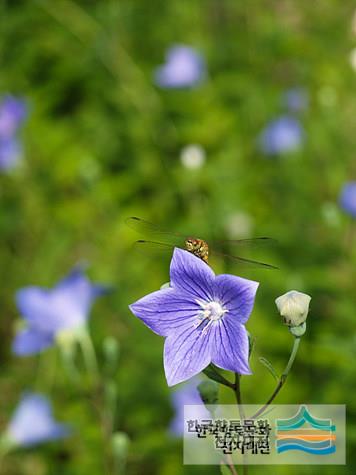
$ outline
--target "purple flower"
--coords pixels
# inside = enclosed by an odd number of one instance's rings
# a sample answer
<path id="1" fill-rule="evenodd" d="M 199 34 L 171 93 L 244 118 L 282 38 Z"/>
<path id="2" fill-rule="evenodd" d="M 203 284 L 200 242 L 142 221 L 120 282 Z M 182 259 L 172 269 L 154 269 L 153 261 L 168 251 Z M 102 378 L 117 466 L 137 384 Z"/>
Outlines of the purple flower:
<path id="1" fill-rule="evenodd" d="M 304 138 L 304 132 L 300 123 L 297 119 L 290 116 L 281 116 L 268 124 L 260 136 L 260 146 L 264 154 L 269 155 L 275 155 L 292 151 L 298 149 Z"/>
<path id="2" fill-rule="evenodd" d="M 169 386 L 179 383 L 196 375 L 212 362 L 218 367 L 242 374 L 251 374 L 248 359 L 248 336 L 244 325 L 248 319 L 253 307 L 258 283 L 228 274 L 216 276 L 211 268 L 200 259 L 187 251 L 175 248 L 170 268 L 170 279 L 171 287 L 162 289 L 147 295 L 130 306 L 131 311 L 156 333 L 166 337 L 164 351 L 164 364 L 167 381 Z"/>
<path id="3" fill-rule="evenodd" d="M 48 400 L 42 395 L 32 393 L 24 395 L 17 408 L 7 430 L 7 437 L 10 443 L 18 446 L 29 447 L 50 440 L 54 440 L 68 436 L 70 432 L 69 426 L 63 424 L 57 423 L 53 418 L 51 406 Z"/>
<path id="4" fill-rule="evenodd" d="M 201 379 L 195 378 L 194 379 L 183 385 L 172 393 L 172 401 L 175 411 L 175 416 L 170 425 L 170 432 L 174 435 L 179 437 L 184 435 L 184 405 L 196 405 L 194 413 L 197 420 L 206 419 L 210 419 L 210 414 L 203 403 L 198 390 L 196 389 Z"/>
<path id="5" fill-rule="evenodd" d="M 21 99 L 16 98 L 10 95 L 5 97 L 0 104 L 0 170 L 9 170 L 15 167 L 18 163 L 22 155 L 22 148 L 20 143 L 16 137 L 16 133 L 19 127 L 27 115 L 27 108 L 25 102 Z"/>
<path id="6" fill-rule="evenodd" d="M 12 138 L 17 131 L 19 127 L 27 116 L 27 108 L 26 104 L 24 100 L 10 95 L 5 96 L 0 104 L 0 138 L 5 139 Z"/>
<path id="7" fill-rule="evenodd" d="M 21 145 L 18 140 L 14 137 L 15 138 L 10 138 L 2 139 L 0 136 L 0 170 L 9 170 L 13 168 L 17 165 L 21 158 L 22 154 L 22 149 Z"/>
<path id="8" fill-rule="evenodd" d="M 293 88 L 286 91 L 284 95 L 284 104 L 286 105 L 290 112 L 297 112 L 305 110 L 308 108 L 308 95 L 305 89 L 299 88 Z"/>
<path id="9" fill-rule="evenodd" d="M 354 217 L 356 217 L 356 181 L 352 181 L 345 184 L 342 190 L 340 197 L 340 204 L 343 209 L 349 214 Z"/>
<path id="10" fill-rule="evenodd" d="M 206 69 L 204 59 L 196 50 L 191 47 L 182 45 L 175 45 L 170 48 L 166 56 L 166 62 L 155 70 L 155 82 L 160 86 L 164 88 L 183 88 L 197 85 L 206 77 Z"/>
<path id="11" fill-rule="evenodd" d="M 13 344 L 13 352 L 19 355 L 27 355 L 37 353 L 48 347 L 53 345 L 56 337 L 63 332 L 74 332 L 85 327 L 93 301 L 108 289 L 102 286 L 93 285 L 84 274 L 82 269 L 76 267 L 70 274 L 52 289 L 46 289 L 39 287 L 28 287 L 18 291 L 16 298 L 18 308 L 26 322 L 28 327 L 16 334 Z"/>

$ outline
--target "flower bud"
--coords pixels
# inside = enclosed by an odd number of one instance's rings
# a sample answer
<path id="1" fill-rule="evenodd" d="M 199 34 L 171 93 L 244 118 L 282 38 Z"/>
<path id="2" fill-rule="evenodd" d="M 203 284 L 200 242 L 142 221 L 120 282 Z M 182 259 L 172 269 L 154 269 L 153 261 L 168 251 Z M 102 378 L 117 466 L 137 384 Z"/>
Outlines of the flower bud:
<path id="1" fill-rule="evenodd" d="M 117 432 L 112 435 L 111 442 L 112 452 L 117 463 L 120 467 L 124 467 L 126 460 L 130 442 L 129 438 L 126 433 L 122 432 Z"/>
<path id="2" fill-rule="evenodd" d="M 290 327 L 297 327 L 303 324 L 306 320 L 308 313 L 309 309 L 309 305 L 311 298 L 309 295 L 296 291 L 289 291 L 276 299 L 275 302 L 280 314 L 283 317 L 284 323 Z"/>
<path id="3" fill-rule="evenodd" d="M 201 398 L 205 405 L 210 405 L 217 404 L 218 400 L 218 395 L 219 385 L 214 381 L 209 381 L 203 381 L 199 384 L 197 388 L 199 392 Z"/>
<path id="4" fill-rule="evenodd" d="M 119 350 L 119 345 L 117 341 L 114 337 L 110 336 L 109 336 L 104 339 L 103 344 L 103 351 L 107 368 L 108 369 L 115 370 L 119 356 L 120 348 Z"/>

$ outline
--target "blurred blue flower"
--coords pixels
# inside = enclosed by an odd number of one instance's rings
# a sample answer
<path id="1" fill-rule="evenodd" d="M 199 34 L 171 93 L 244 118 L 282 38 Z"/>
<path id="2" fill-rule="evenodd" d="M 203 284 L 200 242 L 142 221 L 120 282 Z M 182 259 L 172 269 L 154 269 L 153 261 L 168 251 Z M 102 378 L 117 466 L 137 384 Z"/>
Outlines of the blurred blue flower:
<path id="1" fill-rule="evenodd" d="M 297 112 L 305 110 L 308 108 L 309 98 L 306 90 L 301 88 L 293 88 L 286 91 L 283 98 L 284 99 L 284 103 L 288 109 L 292 112 Z"/>
<path id="2" fill-rule="evenodd" d="M 213 271 L 204 261 L 187 251 L 175 247 L 170 268 L 170 286 L 147 295 L 130 306 L 131 311 L 156 333 L 166 337 L 164 351 L 164 365 L 167 382 L 171 386 L 191 378 L 207 367 L 211 362 L 221 368 L 243 374 L 251 374 L 248 360 L 249 344 L 245 325 L 253 308 L 256 293 L 259 283 L 232 275 L 224 274 L 216 276 Z"/>
<path id="3" fill-rule="evenodd" d="M 20 143 L 16 136 L 17 131 L 20 126 L 26 117 L 27 113 L 27 107 L 25 101 L 10 95 L 4 97 L 0 105 L 0 169 L 7 170 L 14 168 L 18 163 L 22 155 L 22 148 Z"/>
<path id="4" fill-rule="evenodd" d="M 356 181 L 352 181 L 345 184 L 341 192 L 340 199 L 340 204 L 341 206 L 346 212 L 354 217 L 356 217 Z"/>
<path id="5" fill-rule="evenodd" d="M 262 152 L 267 155 L 276 155 L 296 150 L 300 146 L 304 139 L 304 132 L 299 120 L 291 116 L 284 115 L 278 118 L 269 123 L 262 132 L 259 138 L 259 141 Z"/>
<path id="6" fill-rule="evenodd" d="M 168 50 L 165 63 L 156 69 L 155 74 L 155 82 L 160 86 L 164 88 L 181 88 L 194 86 L 200 84 L 206 76 L 206 66 L 203 58 L 194 48 L 183 45 L 174 45 Z"/>
<path id="7" fill-rule="evenodd" d="M 22 156 L 22 148 L 20 143 L 15 137 L 11 138 L 6 138 L 4 139 L 0 137 L 0 170 L 9 170 L 13 168 L 17 165 L 20 160 Z"/>
<path id="8" fill-rule="evenodd" d="M 3 99 L 0 104 L 0 137 L 4 139 L 13 137 L 24 120 L 27 115 L 27 107 L 26 103 L 23 99 L 17 98 L 11 95 L 6 95 Z"/>
<path id="9" fill-rule="evenodd" d="M 93 301 L 100 295 L 107 291 L 107 287 L 92 284 L 84 274 L 82 268 L 75 268 L 70 274 L 52 289 L 46 289 L 39 287 L 29 287 L 19 290 L 16 297 L 17 306 L 27 324 L 26 328 L 18 332 L 13 343 L 13 352 L 19 355 L 25 355 L 37 353 L 54 344 L 55 338 L 64 333 L 73 333 L 85 327 Z"/>
<path id="10" fill-rule="evenodd" d="M 170 434 L 180 437 L 184 435 L 184 405 L 196 405 L 195 413 L 197 419 L 206 419 L 210 418 L 210 414 L 203 403 L 196 385 L 200 383 L 200 378 L 196 377 L 180 387 L 172 393 L 171 399 L 175 411 L 175 415 L 170 425 Z"/>
<path id="11" fill-rule="evenodd" d="M 69 426 L 56 422 L 53 417 L 50 402 L 43 395 L 32 393 L 24 395 L 17 408 L 8 427 L 6 437 L 10 444 L 18 446 L 29 447 L 43 442 L 66 437 L 70 434 Z"/>

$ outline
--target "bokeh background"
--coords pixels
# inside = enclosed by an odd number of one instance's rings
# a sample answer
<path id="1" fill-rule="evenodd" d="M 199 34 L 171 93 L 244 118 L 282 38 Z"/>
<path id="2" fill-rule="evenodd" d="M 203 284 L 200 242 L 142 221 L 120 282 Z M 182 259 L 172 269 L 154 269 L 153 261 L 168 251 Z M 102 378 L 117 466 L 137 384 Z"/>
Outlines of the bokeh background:
<path id="1" fill-rule="evenodd" d="M 276 264 L 280 271 L 250 269 L 224 259 L 214 260 L 213 269 L 255 279 L 261 283 L 248 328 L 257 340 L 252 362 L 253 376 L 241 379 L 245 402 L 264 403 L 275 383 L 257 357 L 266 356 L 280 372 L 285 366 L 293 339 L 281 322 L 273 299 L 292 288 L 313 296 L 307 329 L 292 374 L 275 402 L 286 403 L 347 404 L 348 465 L 336 467 L 250 467 L 250 473 L 299 474 L 353 474 L 356 466 L 355 333 L 355 217 L 339 203 L 344 184 L 355 179 L 356 39 L 355 3 L 351 0 L 306 1 L 162 0 L 49 1 L 1 0 L 0 98 L 11 95 L 26 102 L 27 115 L 16 132 L 17 156 L 12 166 L 2 166 L 0 178 L 0 283 L 1 323 L 0 424 L 4 432 L 24 390 L 40 392 L 51 398 L 56 418 L 74 426 L 72 437 L 30 449 L 19 449 L 5 456 L 0 469 L 3 475 L 72 475 L 114 473 L 124 470 L 113 463 L 112 433 L 126 432 L 130 445 L 116 449 L 125 452 L 127 474 L 219 474 L 218 467 L 183 467 L 181 439 L 168 433 L 175 411 L 162 369 L 162 341 L 129 312 L 128 305 L 168 280 L 169 254 L 137 253 L 132 244 L 141 237 L 124 222 L 131 215 L 146 218 L 169 230 L 208 238 L 233 239 L 268 235 L 279 240 L 271 249 L 241 249 L 241 255 Z M 90 278 L 113 286 L 112 292 L 95 303 L 89 324 L 103 378 L 102 386 L 94 389 L 79 352 L 75 360 L 80 375 L 73 379 L 64 366 L 57 347 L 33 357 L 16 357 L 10 347 L 21 317 L 14 301 L 17 289 L 31 285 L 51 287 L 78 263 L 87 262 Z M 189 84 L 159 84 L 157 67 L 173 67 L 172 75 L 179 74 L 166 56 L 171 45 L 187 45 L 199 54 L 198 76 Z M 108 362 L 113 345 L 112 337 L 120 348 L 117 362 Z M 233 396 L 221 390 L 221 401 L 232 402 Z"/>

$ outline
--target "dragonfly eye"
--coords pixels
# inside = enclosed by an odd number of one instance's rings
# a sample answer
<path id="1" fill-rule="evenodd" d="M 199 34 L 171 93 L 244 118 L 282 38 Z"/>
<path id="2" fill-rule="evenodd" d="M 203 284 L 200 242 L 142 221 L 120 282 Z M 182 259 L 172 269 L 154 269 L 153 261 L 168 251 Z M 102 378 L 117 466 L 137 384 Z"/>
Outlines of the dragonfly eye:
<path id="1" fill-rule="evenodd" d="M 188 250 L 192 250 L 194 246 L 193 247 L 193 243 L 192 240 L 188 239 L 186 241 L 186 247 Z"/>

